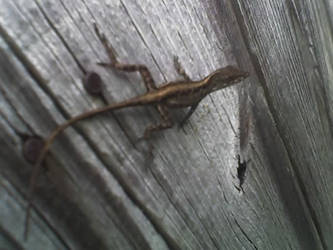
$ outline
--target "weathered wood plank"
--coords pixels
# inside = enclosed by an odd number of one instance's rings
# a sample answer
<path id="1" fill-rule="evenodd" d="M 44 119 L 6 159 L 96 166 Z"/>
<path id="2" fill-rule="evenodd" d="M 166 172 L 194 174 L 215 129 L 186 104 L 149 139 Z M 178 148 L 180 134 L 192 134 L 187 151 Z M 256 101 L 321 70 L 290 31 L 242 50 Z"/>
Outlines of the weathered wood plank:
<path id="1" fill-rule="evenodd" d="M 293 180 L 298 190 L 297 194 L 301 201 L 308 219 L 313 228 L 312 234 L 316 236 L 322 248 L 329 249 L 333 242 L 330 236 L 332 231 L 332 183 L 331 169 L 333 160 L 332 149 L 332 114 L 329 106 L 329 88 L 331 81 L 332 43 L 329 48 L 324 37 L 331 40 L 328 34 L 321 36 L 320 30 L 329 28 L 327 16 L 323 15 L 318 20 L 319 13 L 323 12 L 325 7 L 322 3 L 307 1 L 301 3 L 285 2 L 272 2 L 268 8 L 264 2 L 255 7 L 248 1 L 244 1 L 239 8 L 248 31 L 248 45 L 251 51 L 258 52 L 251 54 L 251 58 L 255 63 L 256 70 L 264 90 L 265 98 L 288 156 L 289 168 L 284 168 L 293 175 Z M 292 202 L 291 193 L 287 186 L 281 184 L 285 181 L 279 178 L 281 190 L 287 205 Z M 260 32 L 260 22 L 264 17 L 266 26 L 270 28 L 269 32 Z M 304 232 L 304 227 L 295 223 L 298 232 Z M 289 210 L 295 210 L 294 215 L 295 217 L 300 211 L 289 205 Z M 279 162 L 274 169 L 287 166 Z M 271 147 L 272 155 L 276 155 L 275 147 Z"/>
<path id="2" fill-rule="evenodd" d="M 109 249 L 330 249 L 333 245 L 330 235 L 332 228 L 332 149 L 332 55 L 329 11 L 331 6 L 327 2 L 295 1 L 209 1 L 107 0 L 95 2 L 87 1 L 0 1 L 0 140 L 5 147 L 0 152 L 2 165 L 0 173 L 0 225 L 4 246 L 18 246 L 29 249 Z M 93 30 L 94 21 L 107 36 L 123 62 L 147 64 L 158 84 L 178 78 L 172 62 L 174 55 L 178 55 L 183 66 L 193 79 L 199 79 L 218 67 L 233 64 L 251 72 L 251 78 L 238 86 L 215 93 L 205 99 L 183 130 L 172 129 L 160 133 L 147 143 L 135 144 L 147 125 L 159 119 L 152 108 L 135 108 L 102 115 L 80 123 L 69 129 L 56 140 L 46 161 L 47 167 L 40 176 L 35 199 L 35 207 L 28 241 L 23 241 L 24 204 L 31 167 L 22 157 L 22 146 L 27 135 L 37 135 L 45 137 L 59 124 L 70 117 L 105 104 L 102 100 L 89 96 L 82 86 L 81 80 L 86 71 L 93 70 L 101 75 L 105 83 L 105 98 L 108 103 L 123 100 L 143 92 L 144 88 L 138 75 L 121 73 L 97 67 L 95 62 L 108 60 L 105 53 Z M 240 152 L 244 160 L 250 159 L 244 186 L 245 193 L 239 193 L 235 187 L 238 183 L 236 172 L 237 163 L 236 155 Z M 149 153 L 147 144 L 153 144 L 153 159 Z M 186 113 L 181 111 L 175 113 L 175 121 Z"/>

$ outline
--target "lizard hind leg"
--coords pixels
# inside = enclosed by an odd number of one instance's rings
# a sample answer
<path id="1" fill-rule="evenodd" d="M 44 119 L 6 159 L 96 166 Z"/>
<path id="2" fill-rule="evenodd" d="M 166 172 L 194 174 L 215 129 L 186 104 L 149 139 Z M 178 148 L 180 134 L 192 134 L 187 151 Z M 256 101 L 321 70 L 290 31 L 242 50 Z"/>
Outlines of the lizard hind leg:
<path id="1" fill-rule="evenodd" d="M 157 105 L 157 109 L 160 114 L 162 119 L 160 123 L 151 125 L 146 128 L 144 134 L 143 139 L 147 139 L 151 136 L 152 132 L 154 132 L 170 128 L 173 126 L 173 123 L 169 115 L 168 109 L 165 106 L 161 105 Z"/>
<path id="2" fill-rule="evenodd" d="M 117 56 L 115 50 L 105 37 L 105 35 L 100 32 L 96 24 L 94 24 L 95 33 L 99 39 L 106 51 L 110 61 L 109 63 L 100 62 L 96 64 L 104 67 L 108 67 L 127 72 L 139 72 L 144 82 L 146 88 L 148 92 L 157 88 L 151 74 L 149 70 L 145 65 L 137 64 L 127 64 L 119 63 L 117 59 Z"/>

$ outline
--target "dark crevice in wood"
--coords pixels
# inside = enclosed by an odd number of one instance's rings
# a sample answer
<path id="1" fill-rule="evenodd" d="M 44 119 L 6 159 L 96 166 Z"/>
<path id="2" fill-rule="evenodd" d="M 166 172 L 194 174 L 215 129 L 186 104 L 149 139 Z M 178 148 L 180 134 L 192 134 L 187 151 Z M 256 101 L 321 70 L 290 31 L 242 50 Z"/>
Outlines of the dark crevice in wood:
<path id="1" fill-rule="evenodd" d="M 305 206 L 307 206 L 303 208 L 310 214 L 310 219 L 307 215 L 309 222 L 309 228 L 312 228 L 313 236 L 315 238 L 319 238 L 319 243 L 324 250 L 328 249 L 326 245 L 324 237 L 322 233 L 321 227 L 316 214 L 315 210 L 312 206 L 306 191 L 305 185 L 302 178 L 296 163 L 294 161 L 292 156 L 290 155 L 292 151 L 288 145 L 282 133 L 282 129 L 278 119 L 277 112 L 272 102 L 272 98 L 263 73 L 261 69 L 259 60 L 255 54 L 251 52 L 250 45 L 250 41 L 244 35 L 243 38 L 250 54 L 251 61 L 254 67 L 256 74 L 263 89 L 264 94 L 267 105 L 277 129 L 279 136 L 283 143 L 286 152 L 288 156 L 288 160 L 290 161 L 291 169 L 293 171 L 296 178 L 294 184 L 298 186 L 300 192 L 297 193 L 300 199 L 304 201 Z M 233 3 L 232 5 L 237 16 L 238 24 L 241 29 L 243 34 L 247 33 L 245 22 L 246 22 L 245 17 L 240 14 L 241 12 L 239 8 L 238 3 Z M 296 230 L 300 233 L 298 228 L 296 226 Z M 281 194 L 286 198 L 286 197 L 282 192 Z M 291 209 L 289 213 L 293 213 Z M 279 181 L 276 182 L 279 183 Z"/>
<path id="2" fill-rule="evenodd" d="M 243 229 L 238 222 L 236 218 L 234 218 L 234 221 L 235 223 L 238 227 L 244 236 L 247 240 L 253 247 L 253 248 L 257 250 L 258 249 L 257 247 L 251 239 Z"/>
<path id="3" fill-rule="evenodd" d="M 214 16 L 218 24 L 225 27 L 225 34 L 229 42 L 230 42 L 232 54 L 237 64 L 247 69 L 247 71 L 251 71 L 252 68 L 251 65 L 246 65 L 243 63 L 249 61 L 249 56 L 247 52 L 248 47 L 247 49 L 244 39 L 242 35 L 242 31 L 238 23 L 238 18 L 232 6 L 232 1 L 225 1 L 224 0 L 225 4 L 221 1 L 216 0 L 212 2 L 215 11 Z M 238 98 L 238 112 L 239 126 L 237 130 L 234 128 L 229 115 L 223 105 L 222 107 L 227 115 L 228 120 L 235 135 L 238 140 L 239 138 L 239 147 L 240 153 L 247 155 L 247 150 L 249 141 L 251 118 L 249 113 L 248 115 L 248 110 L 249 86 L 250 80 L 248 79 L 241 84 L 237 86 Z M 216 30 L 216 34 L 222 39 L 222 35 L 223 29 L 215 26 L 212 27 Z M 225 20 L 230 20 L 232 23 L 225 23 Z M 240 91 L 245 91 L 245 95 L 243 92 Z M 233 42 L 237 40 L 237 43 Z M 220 48 L 221 50 L 224 48 Z"/>
<path id="4" fill-rule="evenodd" d="M 236 240 L 239 246 L 240 245 L 244 245 L 238 232 L 235 231 L 234 227 L 235 223 L 231 222 L 232 217 L 227 215 L 225 217 L 229 225 L 229 227 L 231 230 L 234 236 L 233 236 Z"/>

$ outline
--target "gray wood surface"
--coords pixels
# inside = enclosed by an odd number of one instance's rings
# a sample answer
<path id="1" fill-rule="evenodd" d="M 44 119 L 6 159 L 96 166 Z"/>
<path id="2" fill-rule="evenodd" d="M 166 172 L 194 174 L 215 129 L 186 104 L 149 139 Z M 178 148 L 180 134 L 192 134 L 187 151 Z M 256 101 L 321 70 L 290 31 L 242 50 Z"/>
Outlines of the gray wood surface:
<path id="1" fill-rule="evenodd" d="M 56 0 L 0 0 L 0 249 L 333 249 L 333 173 L 332 106 L 333 102 L 332 1 L 252 0 L 223 1 L 131 0 L 68 1 Z M 22 156 L 22 146 L 27 136 L 47 137 L 52 130 L 67 119 L 88 110 L 135 96 L 145 91 L 142 81 L 136 73 L 128 74 L 98 67 L 95 62 L 107 61 L 107 57 L 93 30 L 93 23 L 97 24 L 112 44 L 122 62 L 147 64 L 158 84 L 179 78 L 173 66 L 173 58 L 175 54 L 192 79 L 199 79 L 220 67 L 232 64 L 251 73 L 250 78 L 238 85 L 212 94 L 204 99 L 184 129 L 173 128 L 159 133 L 147 142 L 136 143 L 147 125 L 158 121 L 159 117 L 153 108 L 132 108 L 102 115 L 83 121 L 68 129 L 56 140 L 48 155 L 37 185 L 28 240 L 23 241 L 23 230 L 27 189 L 32 167 Z M 104 80 L 106 101 L 88 95 L 81 84 L 84 73 L 92 70 L 98 72 Z M 237 153 L 245 161 L 249 160 L 243 192 L 237 191 Z M 175 111 L 174 120 L 180 120 L 187 110 Z"/>

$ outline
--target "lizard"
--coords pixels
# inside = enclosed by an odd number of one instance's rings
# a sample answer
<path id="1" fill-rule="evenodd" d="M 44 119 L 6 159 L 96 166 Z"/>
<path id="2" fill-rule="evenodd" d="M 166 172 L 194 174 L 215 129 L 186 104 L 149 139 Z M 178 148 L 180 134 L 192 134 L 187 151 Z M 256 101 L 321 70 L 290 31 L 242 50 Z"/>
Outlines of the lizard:
<path id="1" fill-rule="evenodd" d="M 169 109 L 191 107 L 179 125 L 183 126 L 193 113 L 202 99 L 209 94 L 213 92 L 233 85 L 243 80 L 249 76 L 249 73 L 241 70 L 231 65 L 218 69 L 202 79 L 197 81 L 192 81 L 175 58 L 175 66 L 177 71 L 185 80 L 166 83 L 157 88 L 149 70 L 145 65 L 137 64 L 125 64 L 118 62 L 115 51 L 106 38 L 99 30 L 96 24 L 94 24 L 94 29 L 97 36 L 107 53 L 110 62 L 106 63 L 101 62 L 96 64 L 104 67 L 108 67 L 126 72 L 139 72 L 144 82 L 147 92 L 143 94 L 124 101 L 112 104 L 85 112 L 70 119 L 53 130 L 45 142 L 34 164 L 32 174 L 30 179 L 27 199 L 28 203 L 26 210 L 25 225 L 25 238 L 27 238 L 29 223 L 30 212 L 32 204 L 32 197 L 36 180 L 43 161 L 52 143 L 58 135 L 68 127 L 81 120 L 92 117 L 105 112 L 130 107 L 152 105 L 156 107 L 161 117 L 161 123 L 148 126 L 145 131 L 143 137 L 146 139 L 150 137 L 151 133 L 160 130 L 171 128 L 174 124 L 169 115 Z"/>

